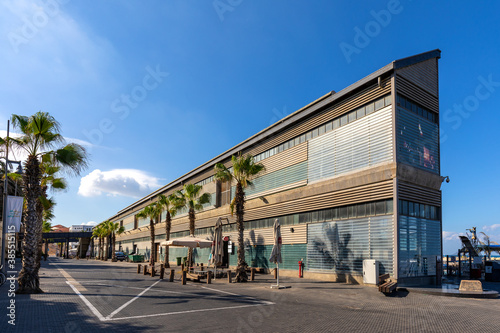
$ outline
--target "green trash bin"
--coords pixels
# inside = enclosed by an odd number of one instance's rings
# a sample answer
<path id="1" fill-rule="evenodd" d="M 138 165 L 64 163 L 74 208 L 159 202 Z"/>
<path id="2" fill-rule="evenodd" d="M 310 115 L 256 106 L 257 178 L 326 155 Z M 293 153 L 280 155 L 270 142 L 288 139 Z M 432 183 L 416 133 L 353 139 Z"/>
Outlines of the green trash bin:
<path id="1" fill-rule="evenodd" d="M 184 265 L 186 266 L 187 261 L 187 257 L 183 257 L 182 262 L 183 260 Z"/>
<path id="2" fill-rule="evenodd" d="M 177 265 L 180 266 L 181 264 L 182 257 L 176 257 Z"/>

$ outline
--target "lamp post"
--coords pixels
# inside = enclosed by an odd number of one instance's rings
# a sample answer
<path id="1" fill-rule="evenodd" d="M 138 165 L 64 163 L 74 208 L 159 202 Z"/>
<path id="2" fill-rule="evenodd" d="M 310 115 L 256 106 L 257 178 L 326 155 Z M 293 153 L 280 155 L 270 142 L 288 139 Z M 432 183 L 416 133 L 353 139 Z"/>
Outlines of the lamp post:
<path id="1" fill-rule="evenodd" d="M 12 161 L 8 159 L 9 149 L 9 145 L 7 141 L 6 146 L 5 152 L 6 152 L 5 158 L 4 175 L 4 190 L 3 195 L 2 218 L 2 231 L 1 235 L 2 239 L 1 244 L 1 257 L 0 266 L 4 274 L 6 270 L 5 259 L 5 238 L 7 226 L 6 219 L 6 210 L 8 191 L 8 179 L 7 175 L 9 167 L 9 164 L 13 163 L 18 164 L 18 168 L 16 173 L 22 174 L 22 166 L 20 161 Z M 9 137 L 10 122 L 8 119 L 7 124 L 7 139 L 8 141 Z M 17 181 L 16 183 L 16 193 L 17 191 Z"/>

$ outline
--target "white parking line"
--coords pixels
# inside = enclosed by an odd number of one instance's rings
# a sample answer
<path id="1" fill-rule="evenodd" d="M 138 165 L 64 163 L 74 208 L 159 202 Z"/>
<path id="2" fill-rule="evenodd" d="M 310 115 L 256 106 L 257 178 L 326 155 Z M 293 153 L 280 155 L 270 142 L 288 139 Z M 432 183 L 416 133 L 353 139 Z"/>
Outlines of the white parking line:
<path id="1" fill-rule="evenodd" d="M 109 315 L 105 318 L 108 320 L 111 319 L 114 315 L 118 313 L 122 310 L 140 297 L 146 292 L 161 281 L 162 280 L 159 280 L 157 281 L 149 287 L 145 289 L 139 294 L 129 301 L 124 304 L 120 307 L 114 311 Z"/>
<path id="2" fill-rule="evenodd" d="M 65 281 L 83 301 L 96 316 L 99 320 L 103 321 L 107 321 L 106 320 L 100 313 L 76 288 L 72 285 L 70 281 Z"/>

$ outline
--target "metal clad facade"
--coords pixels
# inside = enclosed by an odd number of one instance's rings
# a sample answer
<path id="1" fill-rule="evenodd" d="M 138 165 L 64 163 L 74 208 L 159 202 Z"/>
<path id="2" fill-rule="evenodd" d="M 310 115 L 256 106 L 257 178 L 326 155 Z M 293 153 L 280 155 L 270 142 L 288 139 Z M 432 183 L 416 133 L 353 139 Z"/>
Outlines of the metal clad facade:
<path id="1" fill-rule="evenodd" d="M 309 141 L 308 176 L 309 183 L 332 177 L 358 169 L 393 160 L 392 117 L 392 107 L 389 106 L 376 112 Z"/>
<path id="2" fill-rule="evenodd" d="M 380 261 L 380 274 L 388 273 L 392 275 L 393 271 L 393 255 L 394 251 L 393 238 L 393 215 L 379 216 L 310 224 L 308 226 L 307 259 L 307 270 L 316 272 L 331 273 L 349 273 L 362 274 L 362 260 L 367 259 L 375 259 Z"/>

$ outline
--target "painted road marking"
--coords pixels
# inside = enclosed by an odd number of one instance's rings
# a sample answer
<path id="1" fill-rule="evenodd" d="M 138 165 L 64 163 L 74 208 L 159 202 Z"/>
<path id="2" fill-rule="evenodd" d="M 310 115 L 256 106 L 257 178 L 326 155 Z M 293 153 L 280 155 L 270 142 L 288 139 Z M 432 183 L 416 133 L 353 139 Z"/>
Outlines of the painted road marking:
<path id="1" fill-rule="evenodd" d="M 120 307 L 114 311 L 109 315 L 105 318 L 108 320 L 111 319 L 114 315 L 118 313 L 122 310 L 140 297 L 154 286 L 162 280 L 159 280 L 157 281 L 149 287 L 145 289 L 139 294 L 129 301 L 124 304 Z"/>
<path id="2" fill-rule="evenodd" d="M 88 290 L 84 287 L 74 279 L 72 278 L 70 274 L 67 273 L 64 269 L 60 268 L 56 265 L 56 266 L 61 273 L 66 279 L 67 281 L 71 283 L 71 285 L 77 288 L 77 290 L 83 291 L 87 291 Z"/>
<path id="3" fill-rule="evenodd" d="M 144 294 L 161 281 L 160 279 L 147 288 L 125 287 L 126 288 L 143 290 L 139 294 L 115 310 L 108 316 L 104 317 L 97 309 L 80 291 L 81 290 L 87 291 L 80 283 L 75 280 L 66 272 L 62 269 L 58 268 L 66 278 L 66 282 L 81 299 L 100 321 L 112 321 L 134 319 L 163 316 L 176 315 L 190 313 L 194 313 L 242 308 L 271 305 L 274 305 L 274 302 L 260 300 L 246 296 L 244 296 L 229 292 L 201 286 L 201 288 L 228 295 L 239 297 L 243 301 L 249 301 L 256 304 L 245 304 L 245 305 L 211 308 L 169 312 L 153 314 L 114 318 L 113 317 Z M 156 291 L 192 296 L 200 296 L 197 294 L 186 292 L 179 292 L 160 290 Z M 199 298 L 228 298 L 224 296 L 210 295 L 212 296 L 203 296 Z M 93 285 L 102 285 L 104 284 L 96 283 Z M 117 285 L 112 285 L 109 287 L 117 287 Z M 81 282 L 84 283 L 89 283 L 90 281 Z M 95 282 L 100 282 L 104 280 L 100 280 Z"/>

